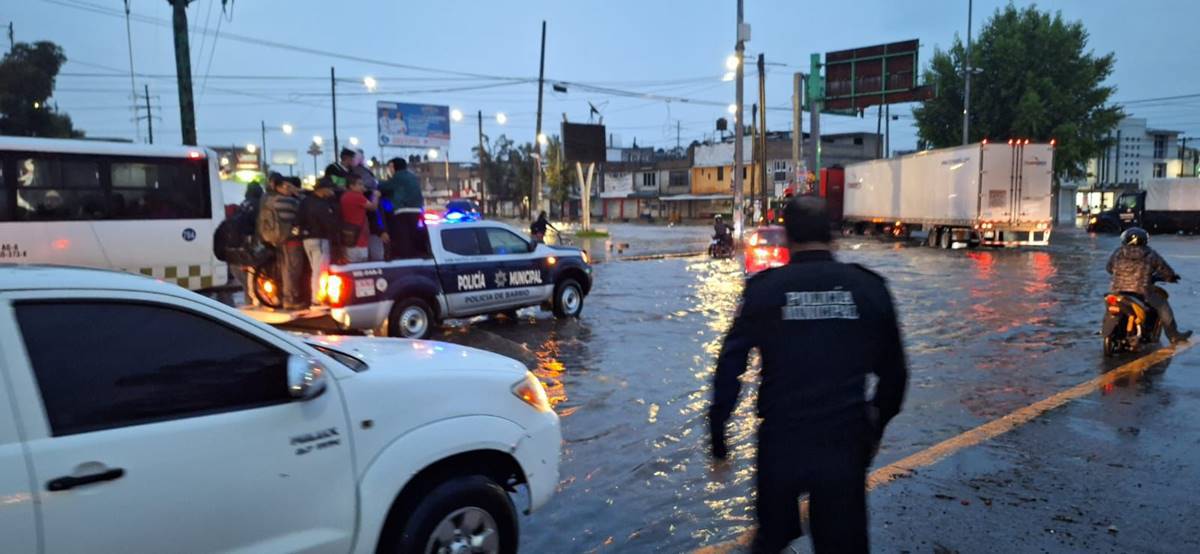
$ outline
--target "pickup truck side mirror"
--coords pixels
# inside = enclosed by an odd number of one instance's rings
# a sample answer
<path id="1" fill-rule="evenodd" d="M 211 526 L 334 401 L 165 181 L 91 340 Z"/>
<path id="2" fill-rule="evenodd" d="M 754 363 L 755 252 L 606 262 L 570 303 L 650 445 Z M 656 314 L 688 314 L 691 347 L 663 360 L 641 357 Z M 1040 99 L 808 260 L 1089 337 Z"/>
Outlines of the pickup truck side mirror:
<path id="1" fill-rule="evenodd" d="M 317 360 L 295 355 L 290 355 L 287 362 L 287 382 L 289 395 L 294 399 L 305 400 L 315 398 L 324 392 L 327 385 L 326 369 Z"/>

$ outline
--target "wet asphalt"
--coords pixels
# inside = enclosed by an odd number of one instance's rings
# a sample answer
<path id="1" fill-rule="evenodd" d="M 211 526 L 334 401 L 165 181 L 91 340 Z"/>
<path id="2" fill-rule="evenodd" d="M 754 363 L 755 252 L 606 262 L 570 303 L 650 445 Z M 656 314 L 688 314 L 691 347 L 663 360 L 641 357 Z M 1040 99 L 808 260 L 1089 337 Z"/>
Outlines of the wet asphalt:
<path id="1" fill-rule="evenodd" d="M 501 318 L 459 323 L 446 330 L 441 339 L 497 351 L 525 361 L 543 380 L 562 420 L 564 443 L 559 489 L 548 505 L 521 521 L 523 552 L 681 552 L 729 542 L 753 527 L 754 387 L 747 387 L 731 428 L 732 468 L 715 473 L 709 463 L 704 420 L 714 362 L 744 280 L 738 261 L 695 257 L 621 262 L 621 256 L 670 246 L 674 252 L 701 251 L 708 241 L 704 228 L 655 229 L 629 226 L 609 239 L 584 245 L 605 261 L 595 267 L 596 283 L 579 321 L 555 321 L 544 313 L 526 309 L 515 322 Z M 876 488 L 870 495 L 872 544 L 880 552 L 975 552 L 980 550 L 1071 552 L 1200 552 L 1195 526 L 1200 517 L 1200 348 L 1185 351 L 1142 375 L 1096 391 L 994 439 L 964 449 L 909 476 Z M 902 319 L 911 375 L 905 409 L 889 428 L 874 467 L 883 466 L 1132 361 L 1136 355 L 1104 359 L 1098 333 L 1108 279 L 1103 266 L 1117 238 L 1060 230 L 1049 248 L 1038 249 L 945 251 L 854 236 L 837 240 L 838 258 L 864 265 L 888 277 Z M 1184 328 L 1200 326 L 1200 237 L 1154 237 L 1152 243 L 1185 279 L 1167 287 Z M 808 552 L 807 541 L 797 541 L 795 549 Z"/>

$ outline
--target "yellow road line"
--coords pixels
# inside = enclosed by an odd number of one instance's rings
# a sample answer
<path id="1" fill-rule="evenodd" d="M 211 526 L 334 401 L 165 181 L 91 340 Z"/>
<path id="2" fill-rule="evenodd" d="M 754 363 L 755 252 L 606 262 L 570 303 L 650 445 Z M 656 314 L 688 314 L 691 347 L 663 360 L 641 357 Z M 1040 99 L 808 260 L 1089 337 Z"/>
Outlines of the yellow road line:
<path id="1" fill-rule="evenodd" d="M 1184 343 L 1173 348 L 1162 348 L 1110 371 L 994 420 L 988 422 L 872 472 L 868 478 L 868 490 L 908 475 L 915 469 L 931 465 L 963 449 L 973 446 L 1020 427 L 1047 412 L 1094 392 L 1099 388 L 1130 376 L 1144 372 L 1147 368 L 1162 362 L 1190 348 L 1191 343 Z"/>
<path id="2" fill-rule="evenodd" d="M 917 469 L 929 466 L 959 451 L 979 444 L 1015 429 L 1058 407 L 1093 393 L 1098 389 L 1122 379 L 1142 373 L 1150 367 L 1163 362 L 1190 348 L 1194 344 L 1189 342 L 1173 347 L 1161 348 L 1087 381 L 976 427 L 870 473 L 867 480 L 868 491 L 910 475 Z M 730 541 L 697 549 L 692 554 L 718 554 L 731 552 L 734 547 L 749 546 L 753 533 L 748 531 Z"/>

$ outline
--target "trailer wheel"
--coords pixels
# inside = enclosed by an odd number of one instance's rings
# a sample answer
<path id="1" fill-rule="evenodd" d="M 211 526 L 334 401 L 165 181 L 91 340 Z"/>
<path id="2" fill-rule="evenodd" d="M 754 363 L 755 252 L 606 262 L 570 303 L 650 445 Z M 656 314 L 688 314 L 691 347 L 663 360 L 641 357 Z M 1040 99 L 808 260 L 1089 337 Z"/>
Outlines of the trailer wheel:
<path id="1" fill-rule="evenodd" d="M 925 246 L 932 248 L 938 247 L 939 233 L 939 229 L 936 227 L 931 227 L 928 232 L 925 243 Z"/>
<path id="2" fill-rule="evenodd" d="M 940 239 L 939 244 L 941 249 L 951 249 L 953 245 L 953 230 L 950 228 L 944 228 L 940 234 Z"/>

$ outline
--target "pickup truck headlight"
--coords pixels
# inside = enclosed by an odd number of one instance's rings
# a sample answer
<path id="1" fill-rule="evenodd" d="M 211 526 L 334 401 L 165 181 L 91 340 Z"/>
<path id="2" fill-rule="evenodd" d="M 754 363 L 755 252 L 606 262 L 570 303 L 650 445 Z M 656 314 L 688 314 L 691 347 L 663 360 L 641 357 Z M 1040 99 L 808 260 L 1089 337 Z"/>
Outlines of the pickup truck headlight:
<path id="1" fill-rule="evenodd" d="M 544 388 L 535 375 L 527 371 L 524 378 L 513 385 L 511 389 L 514 395 L 524 402 L 540 412 L 549 412 L 553 410 L 548 399 Z"/>

